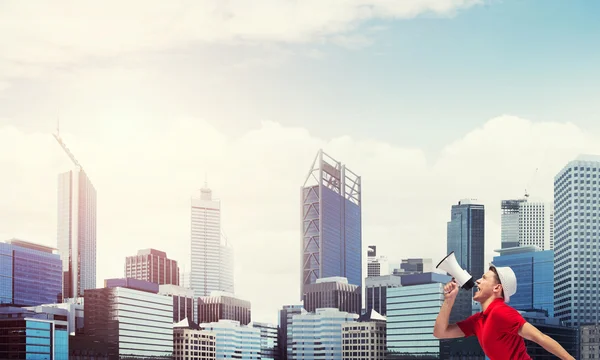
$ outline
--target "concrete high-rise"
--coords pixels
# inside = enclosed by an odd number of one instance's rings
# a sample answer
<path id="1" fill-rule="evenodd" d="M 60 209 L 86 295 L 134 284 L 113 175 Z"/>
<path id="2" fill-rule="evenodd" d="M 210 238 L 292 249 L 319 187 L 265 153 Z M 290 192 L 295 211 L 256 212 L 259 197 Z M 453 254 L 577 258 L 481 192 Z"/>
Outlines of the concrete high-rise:
<path id="1" fill-rule="evenodd" d="M 165 252 L 153 249 L 138 250 L 137 255 L 126 257 L 125 270 L 125 277 L 152 282 L 161 285 L 179 285 L 179 269 L 177 265 L 177 261 L 168 258 Z"/>
<path id="2" fill-rule="evenodd" d="M 554 305 L 555 317 L 560 318 L 568 326 L 579 326 L 585 324 L 600 322 L 600 283 L 599 279 L 600 273 L 600 226 L 599 222 L 600 208 L 600 156 L 582 155 L 575 160 L 569 162 L 554 178 L 554 198 L 555 210 L 554 223 L 555 227 L 554 236 L 555 263 L 554 268 Z"/>
<path id="3" fill-rule="evenodd" d="M 520 246 L 527 246 L 534 245 L 540 250 L 549 250 L 553 249 L 553 217 L 554 215 L 553 204 L 540 201 L 531 201 L 527 198 L 515 200 L 502 200 L 501 205 L 502 212 L 501 219 L 501 245 L 502 249 Z"/>
<path id="4" fill-rule="evenodd" d="M 345 277 L 350 284 L 362 286 L 362 234 L 361 221 L 362 215 L 361 184 L 361 178 L 348 169 L 345 165 L 319 150 L 301 190 L 302 221 L 301 226 L 301 282 L 300 297 L 305 293 L 304 289 L 305 285 L 316 283 L 316 279 L 331 277 Z"/>
<path id="5" fill-rule="evenodd" d="M 196 297 L 209 296 L 212 291 L 234 292 L 233 279 L 233 251 L 230 245 L 221 242 L 221 202 L 212 198 L 212 191 L 206 186 L 200 190 L 200 197 L 193 196 L 191 200 L 191 259 L 190 286 L 194 291 Z"/>
<path id="6" fill-rule="evenodd" d="M 527 201 L 524 197 L 523 199 L 503 200 L 501 202 L 501 248 L 510 248 L 519 246 L 519 222 L 520 204 Z"/>
<path id="7" fill-rule="evenodd" d="M 535 246 L 540 250 L 550 250 L 553 248 L 552 239 L 552 228 L 553 204 L 539 201 L 528 201 L 520 203 L 519 220 L 519 246 Z"/>
<path id="8" fill-rule="evenodd" d="M 57 246 L 63 265 L 63 298 L 74 298 L 83 296 L 85 289 L 96 289 L 96 190 L 80 164 L 75 158 L 57 132 L 54 136 L 74 164 L 75 168 L 58 176 L 58 197 Z"/>

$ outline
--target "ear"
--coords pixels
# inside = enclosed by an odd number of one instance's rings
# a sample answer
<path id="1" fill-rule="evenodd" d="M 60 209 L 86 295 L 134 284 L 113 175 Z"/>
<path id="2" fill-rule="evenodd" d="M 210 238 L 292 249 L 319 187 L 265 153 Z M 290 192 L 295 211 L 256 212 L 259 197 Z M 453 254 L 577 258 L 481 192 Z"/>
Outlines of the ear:
<path id="1" fill-rule="evenodd" d="M 501 284 L 497 284 L 495 285 L 494 286 L 493 291 L 496 292 L 501 293 L 503 289 Z"/>

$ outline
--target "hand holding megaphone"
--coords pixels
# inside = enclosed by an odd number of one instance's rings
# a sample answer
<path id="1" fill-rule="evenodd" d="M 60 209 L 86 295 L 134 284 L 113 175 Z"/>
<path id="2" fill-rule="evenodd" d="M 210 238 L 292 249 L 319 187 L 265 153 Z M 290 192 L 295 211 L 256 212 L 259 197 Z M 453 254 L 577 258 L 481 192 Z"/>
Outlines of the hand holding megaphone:
<path id="1" fill-rule="evenodd" d="M 444 295 L 445 299 L 454 300 L 458 294 L 459 288 L 458 284 L 456 283 L 455 279 L 452 279 L 452 281 L 448 283 L 444 286 Z"/>
<path id="2" fill-rule="evenodd" d="M 461 268 L 456 259 L 455 255 L 453 251 L 440 261 L 440 263 L 435 267 L 445 271 L 453 277 L 455 281 L 455 284 L 465 290 L 471 290 L 475 284 L 471 275 L 465 270 Z M 449 290 L 450 292 L 455 289 L 447 289 L 445 288 L 453 283 L 448 283 L 444 289 L 444 291 Z"/>

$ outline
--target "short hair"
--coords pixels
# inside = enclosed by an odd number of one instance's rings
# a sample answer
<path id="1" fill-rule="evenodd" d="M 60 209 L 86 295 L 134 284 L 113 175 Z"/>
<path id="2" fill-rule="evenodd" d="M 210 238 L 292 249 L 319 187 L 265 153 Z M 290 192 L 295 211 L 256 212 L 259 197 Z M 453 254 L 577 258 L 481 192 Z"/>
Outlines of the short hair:
<path id="1" fill-rule="evenodd" d="M 489 269 L 490 270 L 494 273 L 496 282 L 501 285 L 503 284 L 501 282 L 499 276 L 495 267 L 494 266 L 490 266 Z M 502 289 L 501 295 L 503 299 L 505 298 L 503 288 Z"/>

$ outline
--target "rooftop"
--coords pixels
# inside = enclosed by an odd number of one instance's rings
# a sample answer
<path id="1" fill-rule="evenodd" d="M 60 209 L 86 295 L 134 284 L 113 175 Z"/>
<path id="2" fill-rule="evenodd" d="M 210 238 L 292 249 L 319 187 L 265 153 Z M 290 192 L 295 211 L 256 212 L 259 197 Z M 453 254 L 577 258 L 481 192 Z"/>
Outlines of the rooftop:
<path id="1" fill-rule="evenodd" d="M 53 254 L 54 252 L 58 250 L 56 248 L 27 241 L 14 238 L 12 239 L 6 240 L 5 243 L 24 248 L 26 248 L 39 251 Z"/>

